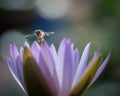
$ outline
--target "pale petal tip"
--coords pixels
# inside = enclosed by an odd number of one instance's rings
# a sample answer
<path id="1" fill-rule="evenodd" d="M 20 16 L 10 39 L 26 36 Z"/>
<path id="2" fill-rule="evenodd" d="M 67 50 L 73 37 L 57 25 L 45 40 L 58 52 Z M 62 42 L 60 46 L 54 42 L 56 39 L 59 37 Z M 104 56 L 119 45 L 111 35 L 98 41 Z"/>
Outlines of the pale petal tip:
<path id="1" fill-rule="evenodd" d="M 30 47 L 27 41 L 24 42 L 24 47 L 26 47 L 30 48 Z"/>
<path id="2" fill-rule="evenodd" d="M 75 52 L 79 52 L 78 48 L 75 48 Z"/>
<path id="3" fill-rule="evenodd" d="M 52 45 L 51 43 L 50 48 L 55 47 L 53 43 Z"/>
<path id="4" fill-rule="evenodd" d="M 17 47 L 15 43 L 13 43 L 9 45 L 9 49 L 12 50 L 17 50 Z"/>
<path id="5" fill-rule="evenodd" d="M 48 44 L 45 39 L 44 42 L 40 43 L 41 48 L 42 47 L 46 47 L 44 46 L 48 47 Z"/>
<path id="6" fill-rule="evenodd" d="M 72 42 L 70 38 L 64 37 L 62 41 L 60 42 L 63 42 L 67 44 L 72 44 Z"/>
<path id="7" fill-rule="evenodd" d="M 65 36 L 62 40 L 62 41 L 67 42 L 71 42 L 71 39 L 70 39 L 66 37 Z"/>
<path id="8" fill-rule="evenodd" d="M 110 49 L 106 58 L 108 58 L 108 61 L 110 59 L 112 52 L 112 50 Z"/>
<path id="9" fill-rule="evenodd" d="M 38 42 L 37 41 L 33 41 L 34 44 L 38 44 Z"/>
<path id="10" fill-rule="evenodd" d="M 90 42 L 86 45 L 91 45 L 91 42 Z"/>
<path id="11" fill-rule="evenodd" d="M 10 50 L 11 48 L 17 45 L 14 43 L 10 44 L 9 45 Z"/>
<path id="12" fill-rule="evenodd" d="M 109 54 L 113 53 L 112 52 L 112 49 L 110 47 Z"/>
<path id="13" fill-rule="evenodd" d="M 91 42 L 90 42 L 86 45 L 85 49 L 90 49 L 91 45 Z"/>
<path id="14" fill-rule="evenodd" d="M 31 46 L 33 46 L 31 47 L 37 46 L 38 48 L 39 44 L 37 41 L 34 41 Z"/>

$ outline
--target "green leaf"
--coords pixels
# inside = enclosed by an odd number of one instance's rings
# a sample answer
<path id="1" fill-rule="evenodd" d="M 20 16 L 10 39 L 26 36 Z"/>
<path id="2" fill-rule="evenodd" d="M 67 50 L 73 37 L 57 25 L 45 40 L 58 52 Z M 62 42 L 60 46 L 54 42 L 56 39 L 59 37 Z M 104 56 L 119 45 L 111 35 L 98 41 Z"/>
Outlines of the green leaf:
<path id="1" fill-rule="evenodd" d="M 38 65 L 35 60 L 32 54 L 28 48 L 26 47 L 24 48 L 23 61 L 23 71 L 24 79 L 27 91 L 28 91 L 28 95 L 31 96 L 53 96 L 53 94 L 48 85 L 43 75 L 38 66 Z"/>
<path id="2" fill-rule="evenodd" d="M 93 78 L 99 66 L 100 61 L 101 57 L 100 54 L 99 54 L 94 61 L 91 62 L 83 74 L 80 80 L 77 84 L 72 90 L 69 94 L 69 96 L 81 96 L 82 94 L 88 86 Z"/>

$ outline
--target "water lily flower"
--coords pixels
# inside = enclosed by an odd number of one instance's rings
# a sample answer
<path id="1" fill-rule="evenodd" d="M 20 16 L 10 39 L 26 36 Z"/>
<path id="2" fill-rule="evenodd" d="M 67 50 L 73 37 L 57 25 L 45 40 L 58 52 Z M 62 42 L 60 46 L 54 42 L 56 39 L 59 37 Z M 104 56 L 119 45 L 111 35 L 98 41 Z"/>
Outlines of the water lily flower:
<path id="1" fill-rule="evenodd" d="M 32 43 L 31 48 L 27 42 L 25 42 L 24 46 L 20 48 L 19 52 L 15 44 L 11 44 L 10 47 L 10 55 L 12 56 L 7 58 L 7 63 L 10 70 L 13 76 L 25 93 L 29 96 L 80 96 L 85 90 L 86 89 L 92 85 L 94 81 L 98 78 L 109 61 L 111 52 L 109 52 L 104 61 L 100 64 L 101 60 L 100 48 L 98 48 L 95 52 L 91 60 L 89 62 L 88 59 L 88 55 L 89 57 L 91 43 L 88 43 L 85 48 L 81 56 L 79 56 L 79 52 L 77 48 L 75 49 L 73 44 L 70 39 L 64 38 L 61 42 L 57 52 L 55 47 L 52 43 L 50 46 L 45 41 L 40 44 L 35 41 Z"/>

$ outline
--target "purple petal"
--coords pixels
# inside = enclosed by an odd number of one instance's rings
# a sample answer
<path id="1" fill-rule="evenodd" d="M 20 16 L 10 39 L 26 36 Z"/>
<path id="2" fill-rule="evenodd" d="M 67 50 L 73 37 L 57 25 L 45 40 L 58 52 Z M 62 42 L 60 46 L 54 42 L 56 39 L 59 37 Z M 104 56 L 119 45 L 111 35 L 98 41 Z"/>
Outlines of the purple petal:
<path id="1" fill-rule="evenodd" d="M 97 54 L 100 54 L 100 48 L 98 48 L 95 52 L 93 58 L 99 55 Z"/>
<path id="2" fill-rule="evenodd" d="M 9 58 L 7 58 L 7 63 L 8 67 L 10 70 L 12 74 L 13 75 L 17 77 L 18 79 L 18 75 L 15 67 L 13 63 L 13 60 Z"/>
<path id="3" fill-rule="evenodd" d="M 20 81 L 18 78 L 18 75 L 15 69 L 15 67 L 11 59 L 9 58 L 7 58 L 7 61 L 8 67 L 11 73 L 19 85 L 26 94 L 27 94 Z"/>
<path id="4" fill-rule="evenodd" d="M 15 44 L 11 44 L 9 47 L 11 48 L 9 48 L 10 50 L 10 54 L 14 62 L 15 62 L 16 59 L 19 54 L 18 50 Z"/>
<path id="5" fill-rule="evenodd" d="M 94 53 L 93 57 L 92 58 L 88 64 L 87 66 L 91 66 L 89 65 L 93 63 L 91 62 L 95 62 L 93 61 L 97 58 L 96 57 L 100 55 L 100 48 L 98 48 Z"/>
<path id="6" fill-rule="evenodd" d="M 20 57 L 23 62 L 23 50 L 24 50 L 22 46 L 20 49 Z"/>
<path id="7" fill-rule="evenodd" d="M 23 85 L 24 85 L 23 72 L 23 67 L 22 62 L 20 57 L 19 55 L 16 59 L 16 65 L 18 76 L 19 79 L 22 84 Z"/>
<path id="8" fill-rule="evenodd" d="M 17 48 L 15 44 L 12 44 L 8 47 L 10 47 L 10 54 L 12 59 L 8 61 L 12 63 L 9 63 L 9 64 L 13 70 L 14 71 L 15 71 L 17 77 L 18 77 L 16 65 L 16 59 L 19 55 Z"/>
<path id="9" fill-rule="evenodd" d="M 54 59 L 53 59 L 55 63 L 55 67 L 57 64 L 57 56 L 58 58 L 57 53 L 55 47 L 53 44 L 51 44 L 50 49 L 52 56 Z"/>
<path id="10" fill-rule="evenodd" d="M 60 90 L 60 87 L 58 79 L 58 75 L 58 71 L 56 70 L 57 68 L 57 64 L 58 66 L 57 61 L 57 56 L 58 58 L 56 50 L 54 45 L 52 44 L 50 47 L 51 54 L 55 63 L 54 65 L 55 67 L 56 75 L 54 76 L 57 76 L 57 77 L 54 77 L 54 78 L 56 82 L 57 89 Z"/>
<path id="11" fill-rule="evenodd" d="M 49 70 L 51 75 L 53 76 L 54 72 L 54 63 L 56 62 L 54 62 L 51 54 L 50 51 L 49 47 L 46 42 L 43 42 L 41 45 L 41 52 L 44 59 L 47 65 L 45 66 L 47 66 Z"/>
<path id="12" fill-rule="evenodd" d="M 37 62 L 38 63 L 39 62 L 39 58 L 40 46 L 35 40 L 32 44 L 31 49 L 33 55 Z"/>
<path id="13" fill-rule="evenodd" d="M 26 47 L 30 48 L 30 47 L 27 41 L 24 42 L 24 47 Z"/>
<path id="14" fill-rule="evenodd" d="M 51 83 L 51 88 L 57 91 L 58 91 L 58 86 L 59 86 L 57 74 L 55 68 L 55 61 L 52 55 L 49 47 L 46 42 L 44 42 L 41 44 L 40 57 L 39 56 L 40 60 L 39 63 L 41 67 L 41 70 L 44 70 L 41 72 L 44 72 L 45 76 L 47 78 L 46 81 L 47 79 L 50 85 Z M 49 75 L 49 79 L 48 77 Z"/>
<path id="15" fill-rule="evenodd" d="M 78 49 L 75 49 L 74 52 L 74 76 L 76 73 L 76 71 L 78 67 L 79 63 L 79 53 Z"/>
<path id="16" fill-rule="evenodd" d="M 63 75 L 62 82 L 62 90 L 60 95 L 63 96 L 67 95 L 68 91 L 71 89 L 73 78 L 73 61 L 74 63 L 73 58 L 72 49 L 70 40 L 64 40 L 63 42 L 63 46 L 61 43 L 59 50 L 58 57 L 59 61 L 61 61 L 61 63 L 63 66 L 63 73 L 62 77 Z"/>
<path id="17" fill-rule="evenodd" d="M 13 63 L 11 59 L 11 63 L 10 63 L 9 64 L 9 65 L 12 69 L 14 72 L 14 74 L 17 74 L 15 75 L 18 79 L 23 81 L 21 76 L 20 75 L 22 71 L 21 69 L 21 72 L 19 72 L 20 70 L 17 68 L 22 68 L 22 61 L 18 60 L 19 56 L 19 53 L 15 44 L 11 44 L 10 47 L 10 53 L 13 60 Z M 10 61 L 9 59 L 9 63 Z"/>
<path id="18" fill-rule="evenodd" d="M 77 82 L 80 78 L 86 67 L 87 62 L 89 53 L 90 51 L 90 47 L 91 43 L 88 43 L 84 50 L 82 55 L 81 58 L 80 62 L 78 66 L 78 68 L 75 75 L 72 87 L 74 87 L 75 86 Z"/>
<path id="19" fill-rule="evenodd" d="M 111 51 L 110 51 L 107 56 L 106 58 L 99 68 L 94 77 L 89 86 L 94 83 L 94 82 L 99 76 L 102 72 L 106 66 L 109 60 L 111 55 Z"/>
<path id="20" fill-rule="evenodd" d="M 60 44 L 58 51 L 58 60 L 56 65 L 56 69 L 57 73 L 60 86 L 60 88 L 62 88 L 62 84 L 63 74 L 63 63 L 64 55 L 63 54 L 65 50 L 65 40 L 67 39 L 63 39 Z M 60 58 L 60 59 L 59 60 L 59 58 Z"/>

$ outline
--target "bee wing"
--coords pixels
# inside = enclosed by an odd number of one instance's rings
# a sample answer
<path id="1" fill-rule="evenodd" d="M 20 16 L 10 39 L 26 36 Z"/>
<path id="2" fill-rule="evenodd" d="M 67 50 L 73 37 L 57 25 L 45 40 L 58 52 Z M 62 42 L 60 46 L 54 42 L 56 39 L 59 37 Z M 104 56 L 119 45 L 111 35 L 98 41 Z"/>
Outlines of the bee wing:
<path id="1" fill-rule="evenodd" d="M 26 37 L 24 38 L 31 38 L 35 36 L 35 34 L 29 34 L 24 36 Z"/>
<path id="2" fill-rule="evenodd" d="M 55 32 L 44 32 L 46 36 L 47 35 L 48 36 L 52 34 L 55 34 Z"/>

